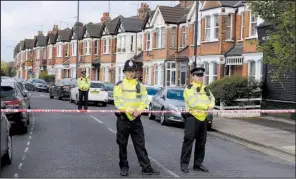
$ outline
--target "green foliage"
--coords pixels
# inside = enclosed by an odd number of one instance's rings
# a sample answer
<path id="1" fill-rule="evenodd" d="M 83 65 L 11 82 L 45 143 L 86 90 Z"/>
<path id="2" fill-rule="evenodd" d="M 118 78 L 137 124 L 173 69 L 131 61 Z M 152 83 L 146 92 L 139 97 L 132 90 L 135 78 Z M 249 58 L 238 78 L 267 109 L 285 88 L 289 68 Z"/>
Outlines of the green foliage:
<path id="1" fill-rule="evenodd" d="M 47 82 L 51 82 L 54 81 L 55 76 L 53 75 L 48 75 L 47 71 L 41 71 L 39 75 L 39 79 L 42 79 Z"/>
<path id="2" fill-rule="evenodd" d="M 1 76 L 7 76 L 14 77 L 16 75 L 16 71 L 14 67 L 10 66 L 7 62 L 3 61 L 1 61 Z"/>
<path id="3" fill-rule="evenodd" d="M 250 1 L 250 0 L 246 2 L 250 5 L 251 9 L 256 15 L 265 20 L 266 23 L 274 26 L 274 32 L 268 32 L 269 38 L 265 43 L 258 47 L 258 50 L 264 53 L 263 61 L 267 64 L 274 66 L 274 69 L 270 72 L 274 78 L 274 79 L 278 79 L 279 75 L 283 73 L 288 74 L 296 70 L 295 49 L 296 22 L 296 6 L 294 1 Z"/>
<path id="4" fill-rule="evenodd" d="M 212 83 L 208 86 L 211 91 L 215 97 L 217 105 L 218 104 L 219 104 L 221 100 L 225 105 L 233 105 L 234 101 L 235 100 L 241 98 L 249 98 L 254 97 L 254 93 L 253 91 L 259 87 L 259 84 L 253 81 L 248 81 L 248 79 L 244 77 L 238 76 L 233 76 L 229 77 L 225 77 L 219 80 L 217 80 Z"/>

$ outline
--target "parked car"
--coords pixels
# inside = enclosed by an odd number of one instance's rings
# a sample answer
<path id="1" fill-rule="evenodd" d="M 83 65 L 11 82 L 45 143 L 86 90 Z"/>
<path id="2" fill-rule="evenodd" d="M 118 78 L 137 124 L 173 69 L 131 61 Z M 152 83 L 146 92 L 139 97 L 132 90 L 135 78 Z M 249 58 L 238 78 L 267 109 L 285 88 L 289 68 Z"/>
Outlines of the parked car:
<path id="1" fill-rule="evenodd" d="M 98 81 L 91 81 L 91 83 L 88 96 L 88 101 L 90 102 L 94 102 L 99 103 L 103 106 L 106 106 L 108 102 L 108 92 L 106 87 L 102 82 Z M 70 102 L 72 103 L 74 100 L 76 104 L 78 104 L 79 98 L 79 93 L 77 84 L 76 84 L 72 86 L 70 96 Z"/>
<path id="2" fill-rule="evenodd" d="M 110 83 L 104 83 L 105 86 L 108 92 L 108 101 L 109 103 L 113 103 L 114 101 L 113 96 L 114 84 Z"/>
<path id="3" fill-rule="evenodd" d="M 174 87 L 164 87 L 153 97 L 151 102 L 149 106 L 149 110 L 159 110 L 170 111 L 173 113 L 149 113 L 148 115 L 150 120 L 151 119 L 159 118 L 162 125 L 164 125 L 171 121 L 184 123 L 184 119 L 181 115 L 181 114 L 182 113 L 177 111 L 185 110 L 185 104 L 183 95 L 184 91 L 184 88 Z M 208 125 L 208 129 L 211 129 L 213 117 L 210 113 L 207 119 Z"/>
<path id="4" fill-rule="evenodd" d="M 11 79 L 2 79 L 1 84 L 1 99 L 4 103 L 8 109 L 26 109 L 30 108 L 29 98 L 28 97 L 18 86 L 16 81 Z M 26 133 L 28 132 L 29 120 L 29 113 L 27 112 L 10 112 L 5 114 L 12 126 L 12 129 L 19 129 L 20 127 L 20 131 L 17 132 L 21 132 Z"/>
<path id="5" fill-rule="evenodd" d="M 66 78 L 58 80 L 54 85 L 53 83 L 49 91 L 49 93 L 50 98 L 52 98 L 56 97 L 60 100 L 62 100 L 62 98 L 69 98 L 70 96 L 70 92 L 71 86 L 75 85 L 77 84 L 77 80 L 74 78 Z"/>
<path id="6" fill-rule="evenodd" d="M 11 125 L 6 116 L 4 112 L 1 112 L 1 166 L 10 165 L 12 162 L 12 149 L 13 151 L 12 144 L 11 126 Z M 1 109 L 6 109 L 6 104 L 5 106 L 4 102 L 1 102 Z"/>
<path id="7" fill-rule="evenodd" d="M 48 92 L 48 85 L 45 81 L 41 79 L 32 78 L 28 80 L 27 80 L 25 84 L 26 89 L 33 91 L 41 91 Z"/>
<path id="8" fill-rule="evenodd" d="M 146 86 L 146 89 L 148 94 L 149 104 L 148 104 L 146 109 L 150 108 L 149 107 L 149 105 L 154 95 L 155 96 L 159 90 L 160 89 L 156 87 Z"/>

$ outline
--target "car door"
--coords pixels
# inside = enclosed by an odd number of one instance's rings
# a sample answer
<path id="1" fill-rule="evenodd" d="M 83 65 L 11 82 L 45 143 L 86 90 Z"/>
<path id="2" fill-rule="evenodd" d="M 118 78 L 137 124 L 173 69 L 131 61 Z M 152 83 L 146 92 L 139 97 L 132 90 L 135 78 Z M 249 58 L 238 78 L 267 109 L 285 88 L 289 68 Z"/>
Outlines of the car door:
<path id="1" fill-rule="evenodd" d="M 154 109 L 158 111 L 159 109 L 160 111 L 162 107 L 161 103 L 162 104 L 161 102 L 162 98 L 161 98 L 164 94 L 166 90 L 164 87 L 160 92 L 155 98 L 154 103 Z M 162 115 L 160 113 L 156 113 L 156 116 L 160 117 L 158 116 Z"/>
<path id="2" fill-rule="evenodd" d="M 57 96 L 58 91 L 61 86 L 62 86 L 63 82 L 63 80 L 58 80 L 57 82 L 53 87 L 53 93 L 51 93 L 55 96 Z"/>
<path id="3" fill-rule="evenodd" d="M 16 83 L 16 88 L 18 89 L 16 89 L 18 94 L 19 94 L 21 98 L 23 98 L 24 101 L 26 105 L 26 107 L 29 107 L 30 105 L 30 100 L 28 94 L 26 94 L 22 87 L 22 85 L 18 83 Z"/>

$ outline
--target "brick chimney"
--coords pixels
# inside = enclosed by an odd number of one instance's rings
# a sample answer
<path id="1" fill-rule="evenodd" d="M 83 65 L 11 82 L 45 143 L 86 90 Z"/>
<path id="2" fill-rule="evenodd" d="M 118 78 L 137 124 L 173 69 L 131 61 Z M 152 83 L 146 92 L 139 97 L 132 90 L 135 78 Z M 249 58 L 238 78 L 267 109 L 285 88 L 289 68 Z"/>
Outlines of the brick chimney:
<path id="1" fill-rule="evenodd" d="M 101 22 L 103 22 L 111 20 L 109 13 L 110 12 L 104 12 L 102 18 L 101 17 Z"/>
<path id="2" fill-rule="evenodd" d="M 42 31 L 38 31 L 38 36 L 43 36 L 43 32 Z"/>
<path id="3" fill-rule="evenodd" d="M 53 25 L 52 33 L 53 31 L 53 33 L 57 33 L 59 29 L 58 26 L 59 25 Z"/>
<path id="4" fill-rule="evenodd" d="M 195 1 L 182 0 L 178 1 L 180 2 L 180 7 L 185 8 L 190 8 L 193 4 Z"/>
<path id="5" fill-rule="evenodd" d="M 146 3 L 141 3 L 141 6 L 138 10 L 138 19 L 143 20 L 144 20 L 146 15 L 150 10 L 149 5 Z"/>

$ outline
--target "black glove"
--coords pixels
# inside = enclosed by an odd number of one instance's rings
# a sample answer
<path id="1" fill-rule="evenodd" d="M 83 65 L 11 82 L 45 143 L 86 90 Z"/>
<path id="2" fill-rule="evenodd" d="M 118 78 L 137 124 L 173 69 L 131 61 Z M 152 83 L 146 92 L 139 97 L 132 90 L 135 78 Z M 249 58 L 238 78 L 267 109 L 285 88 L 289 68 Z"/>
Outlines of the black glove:
<path id="1" fill-rule="evenodd" d="M 120 118 L 121 117 L 121 113 L 117 112 L 115 112 L 116 117 Z"/>

